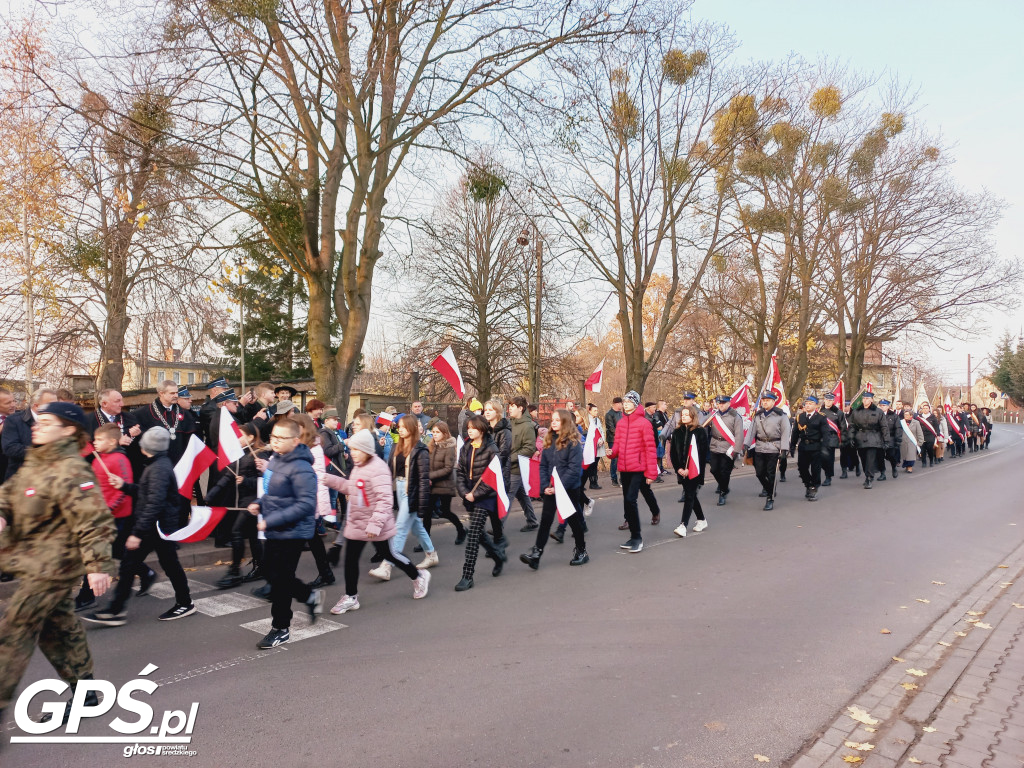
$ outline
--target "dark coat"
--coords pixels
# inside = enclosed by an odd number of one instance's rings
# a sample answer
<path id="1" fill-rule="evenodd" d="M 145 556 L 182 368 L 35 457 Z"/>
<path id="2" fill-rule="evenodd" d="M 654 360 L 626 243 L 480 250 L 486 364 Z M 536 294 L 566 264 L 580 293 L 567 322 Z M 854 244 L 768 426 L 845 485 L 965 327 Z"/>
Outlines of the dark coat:
<path id="1" fill-rule="evenodd" d="M 882 411 L 873 402 L 869 409 L 861 405 L 851 412 L 849 422 L 857 448 L 888 448 L 890 444 L 890 432 Z"/>
<path id="2" fill-rule="evenodd" d="M 884 420 L 889 432 L 889 440 L 887 448 L 892 447 L 898 448 L 902 441 L 902 430 L 899 426 L 900 418 L 893 409 L 883 414 Z"/>
<path id="3" fill-rule="evenodd" d="M 840 447 L 844 442 L 845 436 L 849 429 L 845 415 L 841 409 L 837 406 L 833 405 L 831 408 L 823 407 L 820 413 L 839 429 L 839 434 L 830 426 L 827 423 L 823 448 L 834 449 Z"/>
<path id="4" fill-rule="evenodd" d="M 494 509 L 496 504 L 496 495 L 494 490 L 485 483 L 476 484 L 480 477 L 491 461 L 494 456 L 498 455 L 498 449 L 489 435 L 484 437 L 480 448 L 475 451 L 470 440 L 465 442 L 459 455 L 456 470 L 456 484 L 459 495 L 463 498 L 472 491 L 475 501 L 467 504 Z"/>
<path id="5" fill-rule="evenodd" d="M 492 429 L 492 438 L 497 448 L 502 465 L 503 471 L 503 478 L 507 489 L 510 484 L 510 461 L 512 446 L 512 431 L 509 421 L 503 417 L 497 421 L 495 425 Z"/>
<path id="6" fill-rule="evenodd" d="M 512 439 L 509 461 L 510 475 L 520 475 L 519 456 L 532 457 L 536 451 L 537 428 L 533 421 L 526 413 L 525 414 L 518 419 L 512 420 L 510 424 Z"/>
<path id="7" fill-rule="evenodd" d="M 337 465 L 338 469 L 328 463 L 327 470 L 328 474 L 340 475 L 347 470 L 345 451 L 345 445 L 341 440 L 335 431 L 327 428 L 322 428 L 318 430 L 321 446 L 327 459 Z"/>
<path id="8" fill-rule="evenodd" d="M 230 466 L 232 472 L 224 471 L 215 485 L 209 487 L 205 500 L 211 505 L 244 508 L 257 500 L 257 486 L 261 474 L 256 467 L 256 458 L 269 459 L 271 454 L 269 449 L 263 448 L 255 456 L 252 451 L 246 451 L 242 458 Z M 240 476 L 244 479 L 241 484 L 237 483 L 236 476 Z"/>
<path id="9" fill-rule="evenodd" d="M 30 408 L 26 408 L 11 415 L 4 422 L 3 430 L 0 434 L 0 448 L 7 459 L 7 468 L 3 480 L 12 477 L 24 462 L 27 450 L 31 447 L 31 428 L 35 421 Z"/>
<path id="10" fill-rule="evenodd" d="M 307 446 L 301 444 L 288 454 L 273 454 L 266 471 L 270 476 L 266 492 L 256 503 L 260 505 L 266 527 L 266 539 L 310 539 L 315 531 L 315 519 L 317 504 L 317 476 L 313 467 L 313 455 Z"/>
<path id="11" fill-rule="evenodd" d="M 405 460 L 405 474 L 399 474 L 396 470 L 396 464 L 398 456 L 397 450 L 393 448 L 390 462 L 392 475 L 396 480 L 403 479 L 407 480 L 406 492 L 408 499 L 410 513 L 422 517 L 431 510 L 430 503 L 431 484 L 430 477 L 430 460 L 429 449 L 418 440 L 413 446 L 411 454 Z"/>
<path id="12" fill-rule="evenodd" d="M 165 420 L 170 425 L 173 421 L 177 426 L 167 454 L 174 465 L 183 455 L 192 434 L 196 432 L 196 425 L 193 419 L 192 412 L 175 405 L 170 410 L 162 408 L 158 398 L 154 402 L 136 409 L 132 412 L 143 432 L 155 426 L 165 426 L 157 414 L 159 409 Z"/>
<path id="13" fill-rule="evenodd" d="M 688 458 L 691 442 L 696 440 L 700 473 L 695 479 L 699 485 L 704 485 L 706 465 L 709 459 L 710 445 L 708 429 L 699 427 L 692 430 L 681 425 L 673 430 L 670 442 L 669 455 L 671 464 L 675 470 L 676 479 L 678 484 L 683 484 L 685 478 L 677 473 L 679 469 L 686 469 L 688 462 Z"/>
<path id="14" fill-rule="evenodd" d="M 434 445 L 433 449 L 430 453 L 430 469 L 431 493 L 436 495 L 455 496 L 457 492 L 455 484 L 454 473 L 456 461 L 456 448 L 457 442 L 454 437 L 450 437 L 442 443 Z"/>
<path id="15" fill-rule="evenodd" d="M 136 497 L 134 523 L 131 534 L 141 538 L 147 535 L 158 535 L 156 525 L 165 535 L 177 530 L 185 523 L 182 519 L 183 504 L 174 473 L 173 463 L 166 452 L 161 452 L 154 455 L 145 468 L 137 484 L 133 486 L 127 484 L 123 487 L 128 493 Z"/>
<path id="16" fill-rule="evenodd" d="M 551 446 L 544 448 L 541 453 L 540 468 L 540 487 L 541 492 L 552 484 L 552 470 L 556 470 L 563 486 L 567 491 L 581 487 L 583 451 L 583 443 L 578 441 L 572 443 L 561 449 L 557 449 L 557 436 L 552 442 Z"/>
<path id="17" fill-rule="evenodd" d="M 624 415 L 622 411 L 616 411 L 613 409 L 609 409 L 606 414 L 604 419 L 605 423 L 605 436 L 607 448 L 611 448 L 614 442 L 616 428 L 618 423 Z"/>
<path id="18" fill-rule="evenodd" d="M 806 450 L 820 451 L 830 434 L 834 437 L 836 433 L 827 425 L 827 418 L 821 413 L 816 411 L 809 415 L 803 411 L 797 416 L 792 438 L 792 445 L 794 449 L 799 446 Z"/>

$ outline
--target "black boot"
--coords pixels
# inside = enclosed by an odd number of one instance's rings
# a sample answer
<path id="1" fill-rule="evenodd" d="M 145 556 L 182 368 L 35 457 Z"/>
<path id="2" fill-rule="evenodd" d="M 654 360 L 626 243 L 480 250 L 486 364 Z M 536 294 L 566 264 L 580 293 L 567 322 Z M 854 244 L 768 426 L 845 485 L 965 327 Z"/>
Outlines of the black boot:
<path id="1" fill-rule="evenodd" d="M 898 478 L 898 470 L 894 467 L 891 472 L 893 480 Z"/>
<path id="2" fill-rule="evenodd" d="M 880 481 L 884 481 L 888 478 L 886 478 L 886 474 L 883 472 L 879 474 L 877 479 Z"/>
<path id="3" fill-rule="evenodd" d="M 771 511 L 773 508 L 773 499 L 769 497 L 766 501 L 763 509 L 766 511 Z"/>
<path id="4" fill-rule="evenodd" d="M 826 487 L 830 486 L 832 478 L 830 477 L 826 477 L 823 482 L 822 485 Z"/>
<path id="5" fill-rule="evenodd" d="M 575 547 L 574 551 L 574 555 L 570 563 L 571 566 L 580 566 L 589 562 L 589 556 L 585 549 L 581 550 Z"/>
<path id="6" fill-rule="evenodd" d="M 520 561 L 530 567 L 531 569 L 536 570 L 539 568 L 539 564 L 543 551 L 534 545 L 528 553 L 520 555 Z"/>
<path id="7" fill-rule="evenodd" d="M 872 487 L 872 478 L 868 477 L 867 477 L 864 482 L 863 487 L 866 489 L 871 489 Z"/>
<path id="8" fill-rule="evenodd" d="M 316 589 L 335 584 L 336 578 L 332 570 L 329 568 L 324 572 L 319 574 L 317 578 L 312 582 L 309 585 L 311 589 Z"/>
<path id="9" fill-rule="evenodd" d="M 242 582 L 247 583 L 265 578 L 264 577 L 259 561 L 253 560 L 250 563 L 250 570 L 242 578 Z"/>
<path id="10" fill-rule="evenodd" d="M 560 530 L 556 528 L 556 530 L 550 534 L 551 538 L 555 540 L 557 543 L 562 544 L 564 541 L 564 530 Z"/>
<path id="11" fill-rule="evenodd" d="M 492 570 L 492 576 L 496 577 L 500 575 L 502 571 L 504 562 L 507 562 L 507 556 L 502 549 L 495 549 L 494 553 L 487 555 L 494 560 L 495 564 Z"/>
<path id="12" fill-rule="evenodd" d="M 848 478 L 848 474 L 846 469 L 843 469 L 841 475 L 841 479 L 846 479 Z"/>
<path id="13" fill-rule="evenodd" d="M 807 498 L 808 501 L 812 502 L 816 501 L 817 488 L 812 488 L 808 490 Z"/>
<path id="14" fill-rule="evenodd" d="M 217 589 L 228 589 L 238 586 L 243 583 L 239 565 L 231 565 L 226 573 L 221 579 L 216 582 Z"/>
<path id="15" fill-rule="evenodd" d="M 779 482 L 783 482 L 782 483 L 786 482 L 786 478 L 785 473 L 780 473 L 779 478 Z"/>
<path id="16" fill-rule="evenodd" d="M 718 500 L 717 502 L 717 506 L 722 506 L 726 505 L 726 498 L 727 494 L 719 494 Z"/>
<path id="17" fill-rule="evenodd" d="M 462 528 L 457 532 L 457 536 L 455 541 L 455 545 L 458 546 L 464 543 L 467 536 L 466 528 Z"/>
<path id="18" fill-rule="evenodd" d="M 861 475 L 860 467 L 859 466 L 855 468 L 855 475 L 856 477 L 860 477 Z"/>
<path id="19" fill-rule="evenodd" d="M 685 490 L 681 495 L 679 499 L 679 503 L 681 503 L 685 502 Z"/>
<path id="20" fill-rule="evenodd" d="M 327 562 L 333 567 L 339 566 L 342 547 L 338 544 L 333 544 L 327 553 Z"/>
<path id="21" fill-rule="evenodd" d="M 766 498 L 768 495 L 767 491 L 763 490 L 757 495 L 762 498 Z"/>

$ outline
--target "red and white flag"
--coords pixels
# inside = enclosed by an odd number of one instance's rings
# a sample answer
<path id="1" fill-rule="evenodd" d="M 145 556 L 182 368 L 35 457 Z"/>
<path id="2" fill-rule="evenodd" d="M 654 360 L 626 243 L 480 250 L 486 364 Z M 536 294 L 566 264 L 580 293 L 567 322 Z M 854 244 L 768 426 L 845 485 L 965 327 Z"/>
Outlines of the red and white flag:
<path id="1" fill-rule="evenodd" d="M 540 462 L 534 460 L 530 457 L 519 455 L 518 460 L 523 487 L 528 497 L 535 498 L 539 498 L 540 492 L 540 480 L 539 476 Z"/>
<path id="2" fill-rule="evenodd" d="M 598 443 L 602 436 L 599 419 L 593 418 L 590 422 L 590 426 L 586 434 L 583 452 L 582 466 L 586 467 L 594 463 L 597 459 L 597 455 Z"/>
<path id="3" fill-rule="evenodd" d="M 464 385 L 460 370 L 453 351 L 450 344 L 431 364 L 452 387 L 460 399 L 465 397 Z"/>
<path id="4" fill-rule="evenodd" d="M 777 354 L 772 354 L 770 365 L 761 393 L 768 391 L 774 392 L 777 396 L 776 405 L 788 415 L 789 413 L 789 406 L 785 394 L 780 372 L 778 367 L 777 358 Z"/>
<path id="5" fill-rule="evenodd" d="M 165 540 L 179 542 L 196 542 L 205 540 L 222 520 L 226 513 L 226 508 L 220 507 L 193 506 L 188 524 L 182 528 L 170 534 L 164 534 L 157 522 L 157 529 L 160 537 Z M 247 512 L 239 512 L 239 514 L 250 514 Z"/>
<path id="6" fill-rule="evenodd" d="M 556 514 L 560 524 L 565 522 L 568 518 L 575 514 L 577 510 L 559 477 L 556 469 L 552 469 L 552 479 L 555 490 L 556 508 Z"/>
<path id="7" fill-rule="evenodd" d="M 386 412 L 381 412 L 377 417 L 376 422 L 377 426 L 386 426 L 390 427 L 394 421 L 394 415 Z"/>
<path id="8" fill-rule="evenodd" d="M 700 466 L 699 455 L 696 438 L 691 435 L 691 437 L 687 460 L 687 475 L 689 479 L 694 479 L 700 475 Z"/>
<path id="9" fill-rule="evenodd" d="M 874 394 L 873 383 L 871 382 L 867 382 L 864 388 L 866 392 L 873 394 Z"/>
<path id="10" fill-rule="evenodd" d="M 505 488 L 500 459 L 496 454 L 483 473 L 481 477 L 482 482 L 496 491 L 498 502 L 498 513 L 500 519 L 505 519 L 509 513 L 510 504 L 508 496 Z"/>
<path id="11" fill-rule="evenodd" d="M 737 410 L 743 407 L 742 415 L 749 415 L 753 412 L 750 395 L 750 388 L 748 384 L 744 382 L 733 394 L 730 401 L 730 407 Z"/>
<path id="12" fill-rule="evenodd" d="M 845 406 L 845 386 L 841 378 L 833 390 L 833 394 L 841 411 Z"/>
<path id="13" fill-rule="evenodd" d="M 729 457 L 733 456 L 737 447 L 737 438 L 724 422 L 721 417 L 721 413 L 716 410 L 712 415 L 712 420 L 715 425 L 722 436 L 730 446 L 726 453 Z"/>
<path id="14" fill-rule="evenodd" d="M 218 468 L 223 471 L 232 463 L 241 459 L 244 455 L 244 449 L 240 441 L 241 431 L 238 425 L 225 408 L 220 412 L 217 458 Z"/>
<path id="15" fill-rule="evenodd" d="M 187 499 L 191 499 L 194 485 L 199 478 L 217 459 L 217 455 L 194 434 L 192 434 L 187 445 L 184 453 L 175 466 L 174 471 L 180 494 Z"/>
<path id="16" fill-rule="evenodd" d="M 600 393 L 602 384 L 604 359 L 602 359 L 601 363 L 585 382 L 585 389 L 596 393 Z"/>

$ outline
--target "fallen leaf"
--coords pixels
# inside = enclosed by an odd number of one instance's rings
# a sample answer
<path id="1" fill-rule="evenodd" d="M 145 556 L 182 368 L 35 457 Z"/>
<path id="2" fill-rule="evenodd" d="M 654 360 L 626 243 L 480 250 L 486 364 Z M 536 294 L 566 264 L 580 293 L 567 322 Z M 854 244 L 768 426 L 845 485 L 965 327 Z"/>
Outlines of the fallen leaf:
<path id="1" fill-rule="evenodd" d="M 910 757 L 909 759 L 908 757 L 908 762 L 915 764 L 922 764 L 922 760 L 915 758 L 917 757 Z"/>
<path id="2" fill-rule="evenodd" d="M 847 708 L 850 718 L 865 725 L 877 725 L 880 721 L 871 717 L 869 713 L 861 707 L 855 706 L 851 706 Z"/>
<path id="3" fill-rule="evenodd" d="M 1024 604 L 1016 603 L 1012 603 L 1013 607 L 1018 608 L 1024 608 Z"/>
<path id="4" fill-rule="evenodd" d="M 975 625 L 980 622 L 980 619 L 974 618 L 967 618 L 969 619 L 965 619 L 965 622 L 970 624 L 974 624 Z"/>
<path id="5" fill-rule="evenodd" d="M 905 671 L 909 674 L 918 677 L 922 677 L 927 675 L 927 672 L 918 669 L 912 668 Z"/>
<path id="6" fill-rule="evenodd" d="M 954 634 L 960 637 L 966 637 L 968 633 L 961 631 L 955 631 Z"/>
<path id="7" fill-rule="evenodd" d="M 900 609 L 907 609 L 907 606 L 903 605 L 904 606 L 899 606 Z"/>
<path id="8" fill-rule="evenodd" d="M 874 745 L 869 743 L 858 743 L 851 741 L 845 741 L 844 744 L 846 747 L 854 749 L 860 751 L 869 751 L 874 749 Z"/>
<path id="9" fill-rule="evenodd" d="M 926 726 L 921 729 L 925 732 L 930 733 L 936 732 L 937 729 L 933 727 L 929 726 Z"/>
<path id="10" fill-rule="evenodd" d="M 933 580 L 931 583 L 934 585 L 945 585 L 945 582 L 937 581 Z"/>
<path id="11" fill-rule="evenodd" d="M 901 687 L 907 690 L 913 690 L 919 688 L 916 684 L 908 682 L 903 682 L 905 683 L 900 683 Z"/>
<path id="12" fill-rule="evenodd" d="M 894 656 L 893 655 L 892 660 L 896 662 L 901 663 L 905 661 L 905 659 L 898 657 Z"/>
<path id="13" fill-rule="evenodd" d="M 1009 567 L 1008 565 L 1002 564 L 997 567 L 1003 569 L 1008 569 Z"/>
<path id="14" fill-rule="evenodd" d="M 927 604 L 931 602 L 929 601 L 931 600 L 918 598 L 917 601 L 918 602 L 924 603 Z"/>
<path id="15" fill-rule="evenodd" d="M 770 762 L 770 758 L 766 756 L 758 754 L 754 754 L 754 759 L 759 762 L 764 763 Z"/>
<path id="16" fill-rule="evenodd" d="M 886 628 L 882 628 L 880 631 L 881 634 L 891 634 L 891 632 L 890 630 Z"/>
<path id="17" fill-rule="evenodd" d="M 723 723 L 717 721 L 713 721 L 704 724 L 704 727 L 709 730 L 715 732 L 723 732 L 727 729 Z"/>
<path id="18" fill-rule="evenodd" d="M 988 624 L 983 622 L 978 622 L 980 623 L 975 624 L 975 627 L 983 629 L 992 629 L 992 626 Z"/>
<path id="19" fill-rule="evenodd" d="M 938 644 L 945 647 L 951 647 L 951 644 L 947 642 L 943 641 L 938 641 Z"/>
<path id="20" fill-rule="evenodd" d="M 186 572 L 194 572 L 198 570 L 197 568 L 184 568 L 183 570 Z"/>
<path id="21" fill-rule="evenodd" d="M 859 756 L 847 755 L 843 757 L 844 762 L 853 764 L 862 762 L 863 758 Z"/>
<path id="22" fill-rule="evenodd" d="M 863 730 L 867 732 L 874 733 L 878 730 L 877 729 L 870 727 L 864 726 Z"/>
<path id="23" fill-rule="evenodd" d="M 1004 589 L 1009 587 L 1013 585 L 1013 582 L 1001 582 L 999 586 Z"/>
<path id="24" fill-rule="evenodd" d="M 981 616 L 985 614 L 985 612 L 984 611 L 980 612 L 974 611 L 969 611 L 968 610 L 967 615 L 972 616 Z"/>

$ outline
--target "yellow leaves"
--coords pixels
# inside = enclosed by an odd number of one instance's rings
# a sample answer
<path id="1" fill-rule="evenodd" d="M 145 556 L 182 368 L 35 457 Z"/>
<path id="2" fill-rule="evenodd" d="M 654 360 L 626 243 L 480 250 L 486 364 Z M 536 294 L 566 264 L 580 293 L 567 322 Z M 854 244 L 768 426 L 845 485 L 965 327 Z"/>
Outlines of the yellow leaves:
<path id="1" fill-rule="evenodd" d="M 891 634 L 891 632 L 890 630 L 886 628 L 882 628 L 880 631 L 881 634 Z"/>
<path id="2" fill-rule="evenodd" d="M 931 583 L 934 585 L 945 585 L 945 582 L 937 581 L 933 580 Z"/>
<path id="3" fill-rule="evenodd" d="M 857 706 L 851 706 L 847 708 L 850 718 L 865 725 L 873 726 L 879 724 L 880 721 L 870 716 L 868 712 L 862 708 Z"/>
<path id="4" fill-rule="evenodd" d="M 758 762 L 762 763 L 766 763 L 770 762 L 770 758 L 766 756 L 759 754 L 755 754 L 754 759 Z"/>
<path id="5" fill-rule="evenodd" d="M 878 730 L 876 728 L 864 726 L 863 730 L 870 733 L 874 733 Z"/>
<path id="6" fill-rule="evenodd" d="M 136 207 L 137 210 L 141 211 L 145 209 L 147 205 L 148 204 L 146 200 L 142 200 Z"/>
<path id="7" fill-rule="evenodd" d="M 813 93 L 809 103 L 809 107 L 812 113 L 821 118 L 831 118 L 836 116 L 842 108 L 842 96 L 840 90 L 832 85 L 820 88 Z"/>
<path id="8" fill-rule="evenodd" d="M 902 663 L 906 660 L 905 659 L 898 657 L 894 656 L 893 655 L 892 660 L 898 663 Z"/>
<path id="9" fill-rule="evenodd" d="M 905 127 L 905 116 L 901 113 L 883 113 L 881 117 L 881 127 L 886 136 L 890 138 L 902 132 Z"/>
<path id="10" fill-rule="evenodd" d="M 979 622 L 975 624 L 975 627 L 981 629 L 992 629 L 991 625 L 983 622 Z"/>
<path id="11" fill-rule="evenodd" d="M 619 90 L 613 96 L 611 106 L 611 123 L 621 142 L 635 137 L 639 131 L 640 111 L 633 100 L 625 90 Z"/>
<path id="12" fill-rule="evenodd" d="M 1024 609 L 1024 604 L 1016 603 L 1016 602 L 1011 605 L 1015 608 Z"/>
<path id="13" fill-rule="evenodd" d="M 728 106 L 717 115 L 711 134 L 712 141 L 719 146 L 727 146 L 737 139 L 753 133 L 759 119 L 755 98 L 752 94 L 740 94 L 732 98 Z"/>
<path id="14" fill-rule="evenodd" d="M 943 641 L 938 641 L 938 644 L 945 647 L 951 647 L 951 643 L 950 643 Z"/>
<path id="15" fill-rule="evenodd" d="M 906 669 L 906 673 L 912 675 L 916 677 L 922 677 L 927 675 L 927 672 L 914 668 Z"/>
<path id="16" fill-rule="evenodd" d="M 961 637 L 965 637 L 967 636 L 967 632 L 960 631 L 956 631 L 953 633 L 957 636 Z"/>
<path id="17" fill-rule="evenodd" d="M 972 616 L 981 616 L 985 614 L 984 610 L 980 612 L 976 611 L 969 611 L 968 610 L 967 615 Z"/>
<path id="18" fill-rule="evenodd" d="M 921 603 L 928 604 L 930 603 L 930 600 L 921 598 L 917 598 L 916 601 Z"/>
<path id="19" fill-rule="evenodd" d="M 1008 587 L 1013 585 L 1013 582 L 1001 582 L 999 586 L 1004 589 L 1008 588 Z"/>
<path id="20" fill-rule="evenodd" d="M 914 690 L 918 688 L 917 684 L 913 683 L 905 682 L 899 685 L 906 690 Z"/>
<path id="21" fill-rule="evenodd" d="M 921 760 L 915 757 L 912 756 L 908 758 L 908 762 L 914 764 L 922 764 Z"/>
<path id="22" fill-rule="evenodd" d="M 137 217 L 136 221 L 136 225 L 140 231 L 145 228 L 146 223 L 150 220 L 151 216 L 150 214 L 142 214 Z"/>
<path id="23" fill-rule="evenodd" d="M 927 733 L 931 733 L 936 732 L 937 729 L 931 726 L 923 726 L 922 730 Z"/>
<path id="24" fill-rule="evenodd" d="M 998 568 L 1003 569 L 1008 569 L 1009 567 L 1008 565 L 1004 564 L 1000 564 L 998 567 Z"/>
<path id="25" fill-rule="evenodd" d="M 662 68 L 667 80 L 676 85 L 684 85 L 707 61 L 707 52 L 700 50 L 695 51 L 689 54 L 679 49 L 671 49 L 664 56 L 662 62 Z"/>
<path id="26" fill-rule="evenodd" d="M 859 756 L 851 755 L 847 755 L 843 757 L 843 762 L 854 764 L 862 762 L 863 758 Z"/>
<path id="27" fill-rule="evenodd" d="M 868 743 L 858 743 L 851 741 L 845 741 L 844 744 L 846 747 L 860 751 L 868 751 L 873 750 L 875 745 Z"/>

